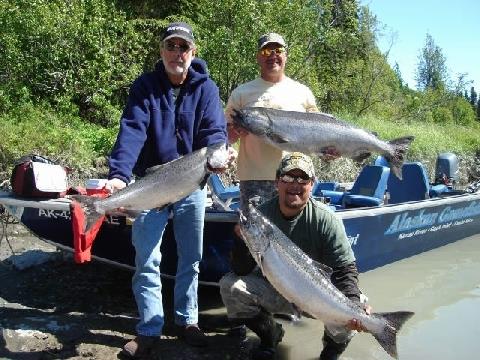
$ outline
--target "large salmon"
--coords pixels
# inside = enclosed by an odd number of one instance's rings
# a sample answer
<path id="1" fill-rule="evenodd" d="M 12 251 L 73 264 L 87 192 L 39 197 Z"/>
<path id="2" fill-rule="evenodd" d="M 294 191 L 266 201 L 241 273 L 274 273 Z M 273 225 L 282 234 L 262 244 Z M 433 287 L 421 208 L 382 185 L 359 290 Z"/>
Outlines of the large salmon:
<path id="1" fill-rule="evenodd" d="M 362 308 L 350 300 L 331 283 L 326 267 L 314 261 L 297 246 L 279 229 L 250 204 L 248 217 L 240 214 L 240 229 L 250 252 L 261 269 L 263 274 L 277 291 L 298 308 L 314 318 L 322 320 L 324 324 L 332 328 L 344 327 L 352 319 L 357 319 L 392 357 L 397 358 L 396 335 L 405 321 L 415 313 L 406 311 L 366 314 Z"/>
<path id="2" fill-rule="evenodd" d="M 207 160 L 212 167 L 218 166 L 227 159 L 219 158 L 218 154 L 226 156 L 226 152 L 215 152 L 225 144 L 221 144 L 203 148 L 164 164 L 153 167 L 147 170 L 146 175 L 119 191 L 104 199 L 94 197 L 75 195 L 70 198 L 81 203 L 87 216 L 86 230 L 101 216 L 120 209 L 127 214 L 137 215 L 140 211 L 156 208 L 160 208 L 184 198 L 195 190 L 204 186 L 208 177 Z"/>
<path id="3" fill-rule="evenodd" d="M 282 150 L 291 151 L 298 151 L 308 154 L 321 154 L 330 153 L 333 149 L 342 156 L 349 157 L 357 161 L 361 161 L 367 158 L 373 153 L 380 153 L 388 160 L 395 175 L 401 179 L 401 169 L 407 150 L 414 137 L 410 136 L 401 137 L 387 142 L 380 139 L 373 134 L 346 122 L 340 120 L 331 115 L 325 113 L 299 112 L 257 107 L 251 107 L 240 110 L 234 110 L 233 119 L 234 123 Z"/>

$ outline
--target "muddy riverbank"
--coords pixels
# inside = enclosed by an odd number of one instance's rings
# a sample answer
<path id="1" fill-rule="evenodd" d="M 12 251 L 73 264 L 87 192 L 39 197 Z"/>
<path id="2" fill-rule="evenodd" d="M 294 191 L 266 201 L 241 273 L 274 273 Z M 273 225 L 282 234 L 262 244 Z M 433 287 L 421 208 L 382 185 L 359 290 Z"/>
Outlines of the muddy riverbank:
<path id="1" fill-rule="evenodd" d="M 135 336 L 136 308 L 130 286 L 132 272 L 96 262 L 77 266 L 71 258 L 59 252 L 52 246 L 33 237 L 19 225 L 8 225 L 8 244 L 5 235 L 0 244 L 0 359 L 100 359 L 105 360 L 123 358 L 118 352 L 124 343 Z M 254 338 L 246 341 L 228 335 L 226 314 L 217 289 L 210 287 L 200 289 L 200 323 L 209 336 L 210 347 L 199 349 L 190 347 L 176 337 L 173 331 L 172 316 L 172 282 L 167 280 L 163 289 L 166 317 L 165 333 L 159 349 L 162 359 L 247 359 L 249 350 L 255 343 Z M 4 232 L 0 227 L 0 239 Z"/>

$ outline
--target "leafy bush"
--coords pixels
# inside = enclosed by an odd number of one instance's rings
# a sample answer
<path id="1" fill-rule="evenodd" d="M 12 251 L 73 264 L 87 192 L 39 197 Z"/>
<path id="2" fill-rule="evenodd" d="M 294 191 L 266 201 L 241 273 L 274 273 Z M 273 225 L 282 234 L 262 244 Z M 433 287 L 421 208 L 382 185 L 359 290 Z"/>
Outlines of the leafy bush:
<path id="1" fill-rule="evenodd" d="M 0 144 L 0 175 L 4 174 L 14 159 L 34 150 L 61 160 L 66 164 L 88 173 L 99 171 L 96 159 L 103 160 L 110 150 L 117 130 L 117 123 L 131 83 L 142 72 L 152 68 L 159 57 L 159 34 L 167 22 L 181 19 L 190 22 L 196 31 L 200 56 L 205 60 L 225 102 L 234 87 L 257 76 L 258 72 L 255 60 L 256 40 L 263 32 L 276 31 L 283 34 L 289 44 L 287 74 L 309 86 L 315 95 L 319 106 L 325 111 L 350 114 L 359 125 L 378 132 L 384 140 L 411 133 L 417 137 L 408 156 L 419 159 L 434 158 L 440 150 L 471 154 L 479 149 L 480 130 L 468 103 L 457 94 L 444 88 L 419 92 L 403 86 L 400 76 L 391 69 L 376 45 L 377 23 L 366 7 L 358 6 L 358 1 L 310 0 L 289 1 L 227 0 L 216 2 L 210 0 L 184 1 L 159 5 L 158 1 L 98 0 L 67 1 L 61 0 L 0 0 L 0 130 L 4 138 Z M 326 173 L 345 178 L 356 176 L 358 165 L 339 161 L 322 165 Z"/>
<path id="2" fill-rule="evenodd" d="M 127 20 L 125 14 L 117 10 L 112 2 L 101 0 L 91 0 L 67 2 L 60 0 L 38 0 L 34 1 L 18 0 L 0 0 L 0 45 L 3 51 L 0 61 L 0 77 L 3 81 L 2 91 L 6 97 L 0 104 L 1 109 L 6 110 L 27 98 L 37 102 L 46 101 L 72 113 L 76 112 L 89 122 L 108 125 L 118 120 L 116 108 L 123 107 L 130 83 L 150 64 L 143 63 L 155 53 L 158 55 L 158 46 L 151 46 L 155 41 L 158 45 L 158 36 L 165 22 L 158 20 Z M 16 89 L 28 89 L 27 93 Z"/>
<path id="3" fill-rule="evenodd" d="M 453 116 L 455 123 L 466 126 L 473 125 L 476 119 L 475 113 L 472 107 L 467 100 L 461 97 L 456 97 L 453 102 L 452 109 Z"/>
<path id="4" fill-rule="evenodd" d="M 433 109 L 432 114 L 433 121 L 438 123 L 445 124 L 451 124 L 455 121 L 454 120 L 452 113 L 450 109 L 445 107 L 439 107 Z"/>
<path id="5" fill-rule="evenodd" d="M 34 153 L 44 155 L 58 161 L 62 164 L 75 170 L 75 178 L 81 178 L 88 177 L 99 172 L 99 164 L 104 163 L 105 155 L 109 153 L 116 135 L 118 128 L 106 129 L 93 124 L 86 123 L 76 116 L 61 115 L 52 110 L 48 104 L 35 105 L 29 104 L 24 104 L 0 116 L 0 133 L 5 134 L 0 145 L 0 179 L 8 177 L 15 160 L 24 155 Z"/>

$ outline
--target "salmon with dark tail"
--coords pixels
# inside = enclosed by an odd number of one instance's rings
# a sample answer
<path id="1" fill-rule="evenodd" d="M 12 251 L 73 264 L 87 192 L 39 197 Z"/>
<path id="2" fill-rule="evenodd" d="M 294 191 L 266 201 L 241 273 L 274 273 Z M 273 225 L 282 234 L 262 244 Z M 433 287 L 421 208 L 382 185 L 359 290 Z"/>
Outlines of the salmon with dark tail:
<path id="1" fill-rule="evenodd" d="M 320 320 L 328 326 L 330 330 L 346 326 L 351 319 L 358 319 L 364 328 L 374 337 L 390 356 L 398 359 L 397 346 L 397 333 L 403 325 L 414 313 L 409 311 L 402 311 L 367 314 L 362 308 L 348 298 L 330 282 L 331 269 L 313 260 L 297 246 L 276 226 L 265 217 L 253 206 L 249 203 L 249 214 L 240 214 L 240 228 L 246 244 L 262 272 L 275 289 L 304 314 Z"/>
<path id="2" fill-rule="evenodd" d="M 401 179 L 401 168 L 410 144 L 414 140 L 414 136 L 407 136 L 384 142 L 372 133 L 340 120 L 331 115 L 324 113 L 286 111 L 267 108 L 252 107 L 234 111 L 233 118 L 234 123 L 266 141 L 279 149 L 292 152 L 297 151 L 307 154 L 316 154 L 320 155 L 332 152 L 351 158 L 357 161 L 363 161 L 373 153 L 378 153 L 384 156 L 389 162 L 393 173 Z"/>
<path id="3" fill-rule="evenodd" d="M 146 175 L 124 188 L 103 199 L 97 197 L 74 195 L 69 198 L 81 204 L 87 219 L 86 226 L 87 231 L 103 214 L 115 213 L 120 209 L 125 214 L 135 217 L 140 211 L 164 207 L 183 198 L 199 188 L 204 186 L 209 176 L 207 162 L 213 151 L 217 149 L 218 145 L 206 147 L 164 164 L 153 167 L 147 170 Z"/>

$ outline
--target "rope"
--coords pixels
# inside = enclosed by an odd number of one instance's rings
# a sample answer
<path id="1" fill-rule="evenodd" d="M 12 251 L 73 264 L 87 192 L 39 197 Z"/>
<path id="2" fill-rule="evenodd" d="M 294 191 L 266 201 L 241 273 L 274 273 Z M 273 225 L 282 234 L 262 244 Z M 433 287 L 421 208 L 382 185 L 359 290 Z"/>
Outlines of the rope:
<path id="1" fill-rule="evenodd" d="M 0 221 L 2 229 L 2 232 L 0 236 L 0 248 L 1 246 L 4 238 L 6 242 L 12 254 L 13 255 L 17 255 L 16 254 L 12 246 L 8 237 L 8 225 L 17 224 L 18 222 L 13 216 L 8 213 L 2 205 L 0 205 Z M 0 263 L 1 264 L 10 268 L 12 266 L 5 260 L 1 260 Z"/>

